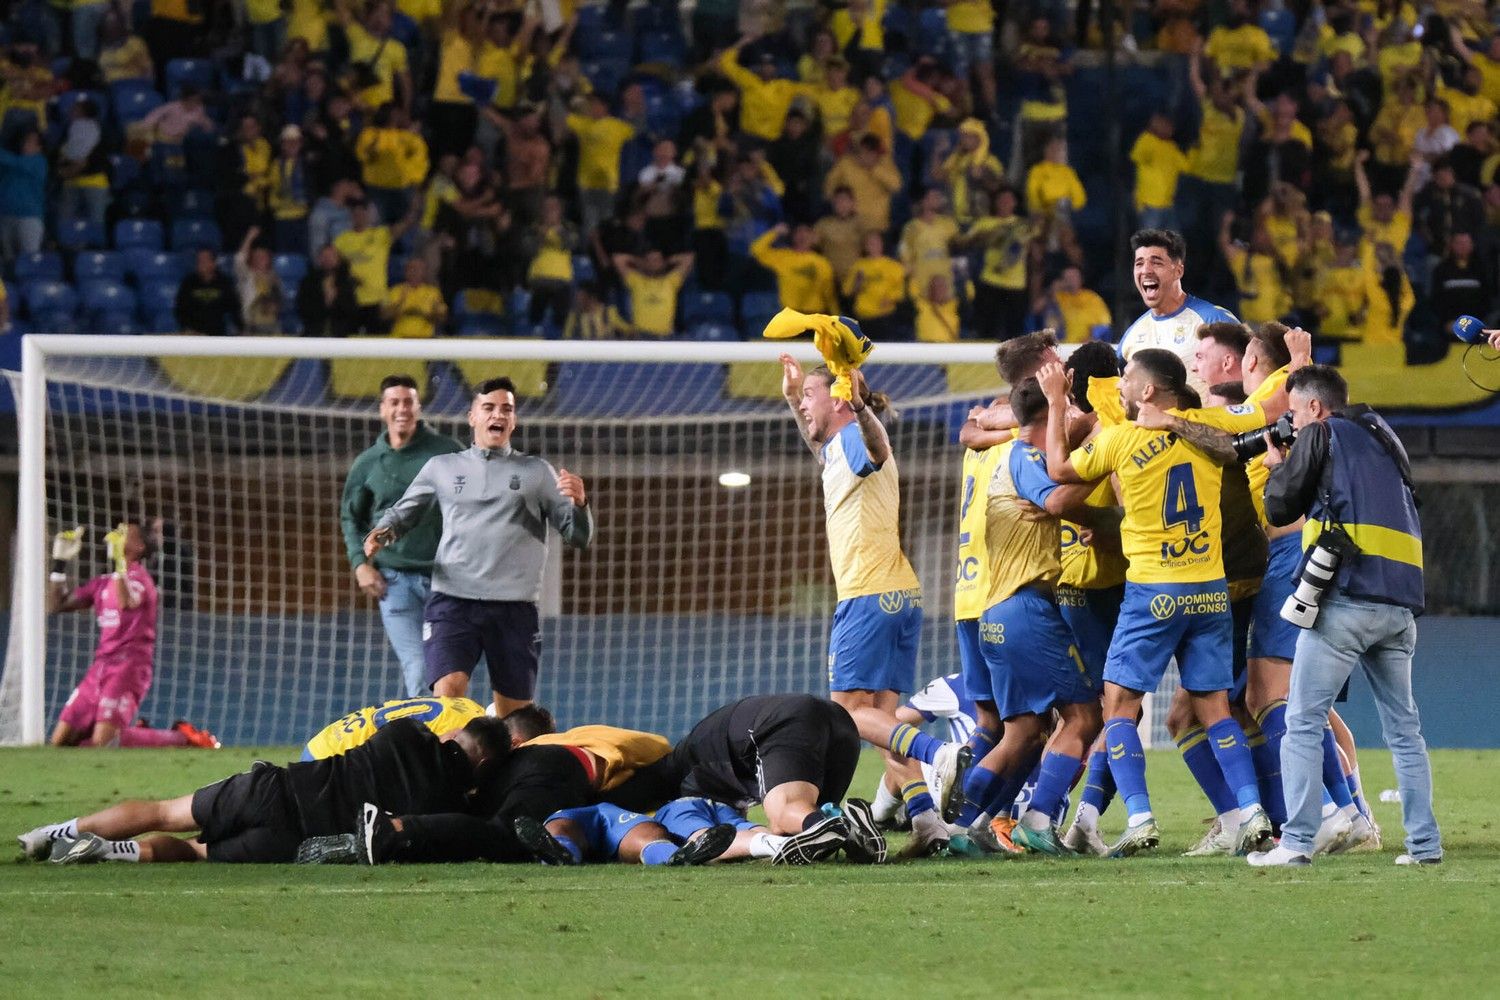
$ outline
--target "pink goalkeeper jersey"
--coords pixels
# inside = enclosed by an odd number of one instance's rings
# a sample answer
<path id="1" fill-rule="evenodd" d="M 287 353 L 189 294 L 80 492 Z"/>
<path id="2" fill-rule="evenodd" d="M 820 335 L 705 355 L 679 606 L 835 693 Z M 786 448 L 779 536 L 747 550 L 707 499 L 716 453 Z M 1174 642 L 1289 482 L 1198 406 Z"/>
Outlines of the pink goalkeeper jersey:
<path id="1" fill-rule="evenodd" d="M 149 572 L 141 564 L 133 564 L 128 567 L 126 585 L 133 595 L 140 595 L 140 605 L 135 608 L 121 608 L 112 573 L 103 575 L 83 583 L 74 593 L 73 598 L 92 602 L 101 634 L 94 657 L 97 662 L 108 659 L 128 659 L 150 663 L 153 659 L 157 616 L 157 591 Z"/>

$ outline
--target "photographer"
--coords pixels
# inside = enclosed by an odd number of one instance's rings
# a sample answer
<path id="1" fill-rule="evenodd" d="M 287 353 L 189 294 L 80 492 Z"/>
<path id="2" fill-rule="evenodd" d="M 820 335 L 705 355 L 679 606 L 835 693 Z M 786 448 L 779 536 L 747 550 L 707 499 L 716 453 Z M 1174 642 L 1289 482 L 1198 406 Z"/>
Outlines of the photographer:
<path id="1" fill-rule="evenodd" d="M 1278 848 L 1248 857 L 1252 866 L 1309 865 L 1320 820 L 1324 728 L 1333 700 L 1358 663 L 1362 663 L 1374 694 L 1401 793 L 1407 852 L 1396 859 L 1397 864 L 1436 864 L 1442 859 L 1441 837 L 1433 814 L 1430 764 L 1411 688 L 1412 656 L 1416 639 L 1414 617 L 1423 607 L 1422 542 L 1407 454 L 1388 424 L 1365 405 L 1348 406 L 1346 381 L 1331 366 L 1313 365 L 1294 372 L 1286 381 L 1296 438 L 1289 451 L 1270 440 L 1265 462 L 1271 471 L 1264 499 L 1270 523 L 1283 526 L 1307 515 L 1309 545 L 1302 561 L 1297 589 L 1281 611 L 1284 618 L 1304 628 L 1296 645 L 1281 762 L 1288 816 Z"/>

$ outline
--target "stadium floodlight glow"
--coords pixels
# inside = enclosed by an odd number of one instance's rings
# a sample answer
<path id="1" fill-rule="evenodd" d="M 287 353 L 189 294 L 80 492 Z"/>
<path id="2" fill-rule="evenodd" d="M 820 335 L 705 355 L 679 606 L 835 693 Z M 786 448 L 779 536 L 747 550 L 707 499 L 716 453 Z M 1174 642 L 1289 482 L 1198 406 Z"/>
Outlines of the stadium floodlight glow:
<path id="1" fill-rule="evenodd" d="M 752 478 L 747 472 L 732 470 L 719 474 L 718 481 L 722 487 L 734 489 L 746 487 L 751 484 Z"/>

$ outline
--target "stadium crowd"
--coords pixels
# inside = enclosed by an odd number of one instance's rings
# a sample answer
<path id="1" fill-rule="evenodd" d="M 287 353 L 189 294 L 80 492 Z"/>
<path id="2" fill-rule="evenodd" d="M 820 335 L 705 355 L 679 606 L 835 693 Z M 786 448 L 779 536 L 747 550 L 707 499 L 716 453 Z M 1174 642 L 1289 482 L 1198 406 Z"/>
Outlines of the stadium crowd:
<path id="1" fill-rule="evenodd" d="M 1116 29 L 1088 3 L 996 9 L 982 0 L 941 4 L 791 0 L 582 4 L 567 0 L 333 0 L 138 0 L 27 0 L 11 5 L 0 66 L 0 250 L 16 329 L 232 333 L 741 338 L 755 335 L 778 307 L 854 316 L 875 339 L 1002 339 L 1047 326 L 1078 343 L 1121 325 L 1096 290 L 1112 287 L 1115 195 L 1141 226 L 1179 228 L 1186 235 L 1195 289 L 1250 321 L 1291 320 L 1329 340 L 1395 343 L 1465 314 L 1494 314 L 1500 158 L 1500 39 L 1483 4 L 1447 2 L 1433 12 L 1397 2 L 1207 5 L 1185 0 L 1133 6 Z M 1099 67 L 1108 46 L 1122 63 L 1121 148 L 1106 149 Z"/>

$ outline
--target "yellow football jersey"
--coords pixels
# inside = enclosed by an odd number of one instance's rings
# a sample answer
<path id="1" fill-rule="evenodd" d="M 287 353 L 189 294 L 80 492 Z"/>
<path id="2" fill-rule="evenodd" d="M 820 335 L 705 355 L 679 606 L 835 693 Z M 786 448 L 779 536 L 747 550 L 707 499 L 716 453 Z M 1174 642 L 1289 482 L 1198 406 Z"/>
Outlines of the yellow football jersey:
<path id="1" fill-rule="evenodd" d="M 1047 477 L 1045 456 L 1040 450 L 1013 439 L 990 450 L 1000 452 L 986 490 L 986 544 L 989 560 L 989 586 L 985 605 L 992 608 L 1028 585 L 1037 584 L 1048 590 L 1054 590 L 1061 574 L 1059 549 L 1060 521 L 1053 516 L 1038 520 L 1020 508 L 1023 499 L 1037 496 L 1036 486 L 1040 480 L 1048 491 L 1053 485 Z M 1015 480 L 1030 477 L 1031 488 L 1024 487 Z"/>
<path id="2" fill-rule="evenodd" d="M 671 751 L 671 744 L 661 735 L 602 725 L 580 726 L 560 733 L 543 735 L 528 741 L 524 746 L 568 746 L 587 750 L 604 761 L 604 771 L 600 783 L 601 790 L 609 790 L 629 779 L 637 769 L 658 761 Z"/>
<path id="3" fill-rule="evenodd" d="M 429 697 L 394 700 L 354 711 L 330 724 L 308 741 L 303 756 L 304 760 L 324 759 L 342 754 L 365 743 L 385 724 L 396 719 L 413 718 L 424 723 L 435 734 L 442 735 L 462 728 L 474 719 L 486 716 L 484 707 L 467 698 L 449 698 Z"/>
<path id="4" fill-rule="evenodd" d="M 1111 549 L 1103 549 L 1084 543 L 1081 538 L 1082 527 L 1064 519 L 1061 524 L 1061 585 L 1082 589 L 1102 589 L 1120 585 L 1125 581 L 1128 563 L 1121 552 Z M 1110 479 L 1104 479 L 1086 500 L 1087 506 L 1101 508 L 1119 506 Z"/>
<path id="5" fill-rule="evenodd" d="M 1251 460 L 1246 466 L 1250 495 L 1260 524 L 1264 527 L 1268 525 L 1264 503 L 1264 495 L 1270 472 L 1264 463 L 1264 453 Z M 1274 394 L 1285 385 L 1289 371 L 1284 367 L 1274 372 L 1248 397 L 1247 402 L 1257 404 L 1263 404 L 1267 398 Z M 1278 418 L 1281 414 L 1269 414 L 1268 421 Z"/>
<path id="6" fill-rule="evenodd" d="M 1099 479 L 1113 472 L 1118 475 L 1125 514 L 1121 527 L 1123 551 L 1130 563 L 1126 579 L 1139 583 L 1201 583 L 1224 577 L 1220 509 L 1221 468 L 1206 455 L 1165 431 L 1147 430 L 1128 423 L 1104 428 L 1094 440 L 1071 453 L 1072 466 L 1084 480 Z M 1188 411 L 1168 410 L 1172 414 L 1235 434 L 1265 425 L 1265 413 L 1259 403 Z"/>
<path id="7" fill-rule="evenodd" d="M 846 425 L 825 444 L 822 451 L 826 531 L 838 601 L 894 591 L 918 592 L 921 584 L 901 548 L 899 532 L 899 477 L 894 456 L 877 467 L 869 455 L 857 422 Z"/>
<path id="8" fill-rule="evenodd" d="M 963 486 L 959 525 L 959 539 L 954 601 L 955 619 L 959 621 L 979 619 L 983 614 L 989 587 L 988 553 L 985 542 L 986 502 L 985 491 L 997 463 L 1006 449 L 992 447 L 981 451 L 966 449 L 963 460 Z"/>

